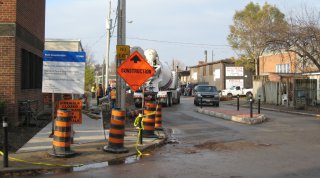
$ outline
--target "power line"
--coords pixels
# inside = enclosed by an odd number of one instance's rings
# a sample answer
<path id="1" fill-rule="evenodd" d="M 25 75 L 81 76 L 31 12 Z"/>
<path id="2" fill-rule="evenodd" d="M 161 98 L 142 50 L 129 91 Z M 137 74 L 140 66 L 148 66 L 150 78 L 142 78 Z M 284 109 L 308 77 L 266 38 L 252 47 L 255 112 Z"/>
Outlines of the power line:
<path id="1" fill-rule="evenodd" d="M 95 46 L 97 43 L 105 37 L 107 32 L 103 32 L 105 33 L 99 37 L 97 41 L 96 39 L 96 41 L 92 43 L 91 47 Z"/>
<path id="2" fill-rule="evenodd" d="M 144 41 L 148 41 L 160 43 L 174 44 L 181 45 L 188 45 L 195 46 L 212 47 L 230 47 L 230 45 L 219 45 L 213 44 L 197 43 L 185 42 L 169 41 L 163 40 L 151 39 L 135 37 L 126 37 L 129 39 L 139 40 Z"/>

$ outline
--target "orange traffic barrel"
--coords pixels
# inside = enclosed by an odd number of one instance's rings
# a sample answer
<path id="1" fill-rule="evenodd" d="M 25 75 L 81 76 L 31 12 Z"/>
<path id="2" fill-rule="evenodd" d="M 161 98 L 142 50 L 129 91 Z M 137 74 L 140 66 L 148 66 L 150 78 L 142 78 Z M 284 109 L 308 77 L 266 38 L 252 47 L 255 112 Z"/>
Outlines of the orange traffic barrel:
<path id="1" fill-rule="evenodd" d="M 72 121 L 71 110 L 62 109 L 58 109 L 57 112 L 57 118 L 55 119 L 54 128 L 53 143 L 52 141 L 53 146 L 52 150 L 48 152 L 50 154 L 57 157 L 68 157 L 72 156 L 76 153 L 75 152 L 71 150 L 70 146 L 71 146 L 72 139 L 71 135 L 72 131 Z"/>
<path id="2" fill-rule="evenodd" d="M 157 138 L 158 136 L 154 134 L 155 128 L 155 118 L 156 104 L 153 102 L 146 102 L 144 106 L 143 115 L 143 132 L 142 136 L 144 137 L 151 138 Z"/>
<path id="3" fill-rule="evenodd" d="M 104 151 L 114 153 L 124 153 L 128 152 L 128 149 L 124 147 L 124 143 L 125 127 L 125 111 L 120 110 L 119 108 L 114 108 L 116 109 L 112 109 L 111 116 L 109 134 L 109 138 L 108 145 L 103 147 Z"/>
<path id="4" fill-rule="evenodd" d="M 162 119 L 161 108 L 161 104 L 157 104 L 156 108 L 155 117 L 155 129 L 158 130 L 163 130 L 162 125 Z"/>

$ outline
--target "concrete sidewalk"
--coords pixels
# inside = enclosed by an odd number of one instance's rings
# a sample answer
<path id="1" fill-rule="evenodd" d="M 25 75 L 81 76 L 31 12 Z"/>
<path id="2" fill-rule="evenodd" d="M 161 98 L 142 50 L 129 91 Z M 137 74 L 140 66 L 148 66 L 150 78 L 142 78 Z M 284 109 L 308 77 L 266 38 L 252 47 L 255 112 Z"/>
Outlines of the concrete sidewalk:
<path id="1" fill-rule="evenodd" d="M 154 131 L 158 138 L 143 138 L 143 145 L 137 145 L 138 130 L 135 127 L 125 128 L 124 147 L 128 148 L 129 152 L 120 154 L 108 153 L 103 150 L 104 146 L 108 145 L 108 141 L 105 139 L 104 132 L 102 125 L 102 119 L 92 119 L 82 113 L 83 119 L 83 123 L 80 125 L 74 125 L 73 128 L 75 132 L 74 139 L 74 144 L 71 145 L 71 149 L 77 153 L 74 157 L 68 158 L 57 158 L 49 155 L 48 151 L 50 151 L 52 147 L 52 142 L 53 138 L 49 138 L 51 131 L 51 122 L 45 127 L 14 154 L 9 154 L 9 157 L 16 159 L 22 160 L 24 161 L 15 161 L 9 160 L 9 168 L 3 168 L 3 157 L 1 157 L 0 164 L 0 177 L 12 174 L 13 173 L 29 171 L 35 171 L 37 172 L 44 169 L 46 170 L 69 167 L 77 167 L 81 169 L 89 166 L 88 165 L 121 159 L 138 154 L 137 153 L 136 146 L 141 151 L 163 144 L 166 139 L 165 131 Z M 109 130 L 105 130 L 106 137 L 108 138 L 109 134 Z M 48 166 L 47 164 L 53 164 Z"/>

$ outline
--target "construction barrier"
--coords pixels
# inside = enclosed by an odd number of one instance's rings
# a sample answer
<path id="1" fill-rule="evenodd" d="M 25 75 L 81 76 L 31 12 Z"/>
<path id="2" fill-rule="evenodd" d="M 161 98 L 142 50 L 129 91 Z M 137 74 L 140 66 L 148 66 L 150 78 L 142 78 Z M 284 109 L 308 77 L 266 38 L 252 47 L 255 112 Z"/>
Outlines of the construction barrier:
<path id="1" fill-rule="evenodd" d="M 57 118 L 55 119 L 54 134 L 53 142 L 53 146 L 52 150 L 49 151 L 49 155 L 50 154 L 57 157 L 69 157 L 75 155 L 75 152 L 71 150 L 70 146 L 71 146 L 72 139 L 71 135 L 72 131 L 72 119 L 71 110 L 62 109 L 58 109 L 57 112 Z"/>
<path id="2" fill-rule="evenodd" d="M 114 153 L 125 153 L 129 151 L 128 149 L 124 147 L 124 143 L 125 125 L 125 111 L 120 110 L 119 108 L 114 108 L 116 109 L 112 109 L 111 116 L 110 124 L 109 137 L 109 141 L 107 146 L 104 146 L 104 151 Z"/>
<path id="3" fill-rule="evenodd" d="M 151 138 L 157 138 L 158 136 L 154 134 L 155 128 L 155 118 L 156 104 L 153 102 L 146 102 L 144 106 L 143 115 L 143 128 L 144 128 L 142 136 L 144 137 Z"/>
<path id="4" fill-rule="evenodd" d="M 156 107 L 155 118 L 155 129 L 158 130 L 163 130 L 162 125 L 162 116 L 161 111 L 162 107 L 161 109 L 161 104 L 158 103 Z"/>

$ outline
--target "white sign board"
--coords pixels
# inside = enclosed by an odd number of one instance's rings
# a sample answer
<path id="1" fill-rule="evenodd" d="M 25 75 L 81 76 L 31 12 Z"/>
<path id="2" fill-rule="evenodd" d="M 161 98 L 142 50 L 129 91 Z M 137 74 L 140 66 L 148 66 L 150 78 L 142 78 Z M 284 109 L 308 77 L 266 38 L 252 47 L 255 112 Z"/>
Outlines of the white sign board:
<path id="1" fill-rule="evenodd" d="M 44 51 L 43 70 L 42 93 L 61 93 L 80 94 L 84 94 L 84 87 L 85 65 L 85 52 L 80 52 L 58 51 Z"/>
<path id="2" fill-rule="evenodd" d="M 242 76 L 244 75 L 243 68 L 244 67 L 226 67 L 226 76 Z"/>

